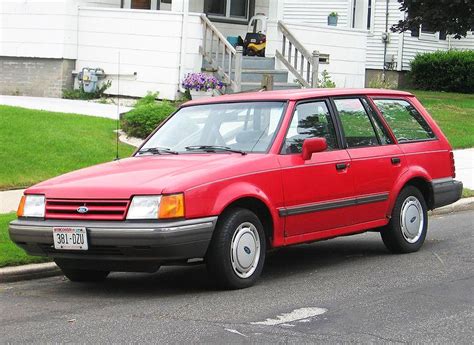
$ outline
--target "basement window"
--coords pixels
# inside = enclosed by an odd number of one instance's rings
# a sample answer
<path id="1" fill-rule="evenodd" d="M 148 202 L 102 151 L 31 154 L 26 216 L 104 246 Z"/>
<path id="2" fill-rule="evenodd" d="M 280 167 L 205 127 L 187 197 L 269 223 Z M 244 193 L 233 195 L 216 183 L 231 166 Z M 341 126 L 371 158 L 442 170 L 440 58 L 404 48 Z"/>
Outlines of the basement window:
<path id="1" fill-rule="evenodd" d="M 208 15 L 210 19 L 214 21 L 227 22 L 241 24 L 247 24 L 251 16 L 253 15 L 255 6 L 255 0 L 205 0 L 204 5 L 204 12 Z"/>

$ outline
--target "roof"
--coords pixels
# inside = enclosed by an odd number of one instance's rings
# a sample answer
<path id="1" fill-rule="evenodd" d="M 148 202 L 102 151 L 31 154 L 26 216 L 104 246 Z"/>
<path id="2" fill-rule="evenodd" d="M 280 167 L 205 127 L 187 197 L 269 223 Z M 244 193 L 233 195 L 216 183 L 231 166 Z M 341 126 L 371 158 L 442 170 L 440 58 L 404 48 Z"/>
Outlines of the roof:
<path id="1" fill-rule="evenodd" d="M 380 89 L 361 89 L 333 88 L 329 89 L 325 88 L 320 88 L 316 89 L 302 89 L 280 90 L 264 92 L 252 92 L 238 93 L 190 101 L 185 103 L 186 106 L 191 105 L 215 103 L 220 103 L 244 101 L 259 101 L 266 100 L 270 101 L 283 100 L 298 100 L 321 97 L 336 96 L 359 95 L 384 96 L 413 96 L 411 93 L 403 91 Z"/>

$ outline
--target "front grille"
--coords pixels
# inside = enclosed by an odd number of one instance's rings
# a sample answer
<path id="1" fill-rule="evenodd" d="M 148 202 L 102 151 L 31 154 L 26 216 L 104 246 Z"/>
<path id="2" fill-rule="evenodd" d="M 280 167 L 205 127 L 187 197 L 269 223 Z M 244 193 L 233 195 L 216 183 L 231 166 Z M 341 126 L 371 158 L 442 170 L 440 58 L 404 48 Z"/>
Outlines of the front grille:
<path id="1" fill-rule="evenodd" d="M 84 220 L 122 220 L 125 218 L 128 207 L 129 201 L 125 199 L 104 200 L 92 199 L 46 199 L 46 208 L 45 219 L 61 219 Z M 87 208 L 87 212 L 83 213 L 79 213 L 78 209 L 85 206 Z"/>

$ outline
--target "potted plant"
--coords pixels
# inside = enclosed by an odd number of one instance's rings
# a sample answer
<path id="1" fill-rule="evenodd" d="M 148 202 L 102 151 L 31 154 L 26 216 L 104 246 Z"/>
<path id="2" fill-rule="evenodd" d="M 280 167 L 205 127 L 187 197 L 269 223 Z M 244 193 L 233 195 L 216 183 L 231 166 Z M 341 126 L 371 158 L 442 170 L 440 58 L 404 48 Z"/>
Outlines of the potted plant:
<path id="1" fill-rule="evenodd" d="M 212 75 L 204 73 L 188 73 L 182 82 L 182 85 L 188 95 L 192 99 L 197 99 L 207 97 L 212 97 L 214 94 L 214 90 L 220 90 L 223 86 L 222 82 Z"/>
<path id="2" fill-rule="evenodd" d="M 328 25 L 331 26 L 337 26 L 338 17 L 338 13 L 336 12 L 331 12 L 328 17 Z"/>

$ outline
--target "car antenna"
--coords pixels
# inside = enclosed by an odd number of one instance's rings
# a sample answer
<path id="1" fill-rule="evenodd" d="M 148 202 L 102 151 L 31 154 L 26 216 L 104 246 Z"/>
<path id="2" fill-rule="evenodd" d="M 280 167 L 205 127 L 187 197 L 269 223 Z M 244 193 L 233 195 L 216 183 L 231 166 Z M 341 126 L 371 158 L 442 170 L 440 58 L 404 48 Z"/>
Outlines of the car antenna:
<path id="1" fill-rule="evenodd" d="M 119 160 L 119 144 L 120 116 L 120 51 L 118 51 L 118 63 L 117 84 L 117 109 L 116 130 L 116 155 L 115 160 Z"/>

